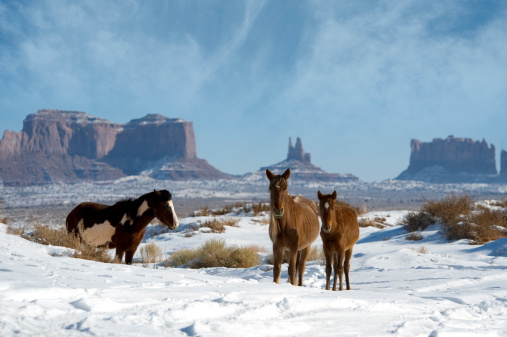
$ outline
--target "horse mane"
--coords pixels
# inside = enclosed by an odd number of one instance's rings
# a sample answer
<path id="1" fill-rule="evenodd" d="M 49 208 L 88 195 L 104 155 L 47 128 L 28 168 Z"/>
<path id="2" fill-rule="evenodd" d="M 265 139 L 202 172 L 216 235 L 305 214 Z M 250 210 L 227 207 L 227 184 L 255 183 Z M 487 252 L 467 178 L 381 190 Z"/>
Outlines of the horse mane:
<path id="1" fill-rule="evenodd" d="M 150 194 L 154 194 L 156 192 L 151 192 L 144 194 L 137 198 L 129 198 L 121 200 L 115 203 L 114 206 L 115 207 L 119 208 L 125 213 L 132 219 L 136 219 L 138 209 L 143 202 L 147 199 Z"/>

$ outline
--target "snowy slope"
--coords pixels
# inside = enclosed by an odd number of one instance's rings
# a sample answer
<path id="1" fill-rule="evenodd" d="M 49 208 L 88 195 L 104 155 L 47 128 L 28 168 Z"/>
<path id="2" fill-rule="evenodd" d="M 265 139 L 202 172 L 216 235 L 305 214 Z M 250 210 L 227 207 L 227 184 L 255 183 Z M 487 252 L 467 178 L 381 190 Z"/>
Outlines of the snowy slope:
<path id="1" fill-rule="evenodd" d="M 406 232 L 396 225 L 404 211 L 374 213 L 367 216 L 383 216 L 391 226 L 384 229 L 362 228 L 360 241 L 356 244 L 351 265 L 351 291 L 333 292 L 324 290 L 326 269 L 318 262 L 308 263 L 302 287 L 294 287 L 286 283 L 272 284 L 272 267 L 266 264 L 248 269 L 215 268 L 196 270 L 135 265 L 106 264 L 70 258 L 66 248 L 42 246 L 5 233 L 6 225 L 0 225 L 0 335 L 78 336 L 355 336 L 428 336 L 507 335 L 507 240 L 503 239 L 483 246 L 472 246 L 463 241 L 450 243 L 441 238 L 437 225 L 423 232 L 424 240 L 416 242 L 405 240 Z M 224 234 L 199 233 L 187 238 L 184 232 L 200 218 L 183 218 L 177 231 L 166 231 L 153 225 L 143 243 L 155 242 L 168 254 L 180 248 L 192 248 L 213 237 L 224 238 L 230 244 L 256 244 L 267 248 L 271 247 L 267 232 L 267 226 L 254 222 L 254 218 L 241 216 L 238 228 L 227 227 Z M 287 265 L 283 265 L 282 278 L 287 279 Z M 422 246 L 427 250 L 426 254 L 418 253 Z M 319 237 L 315 244 L 321 245 Z"/>

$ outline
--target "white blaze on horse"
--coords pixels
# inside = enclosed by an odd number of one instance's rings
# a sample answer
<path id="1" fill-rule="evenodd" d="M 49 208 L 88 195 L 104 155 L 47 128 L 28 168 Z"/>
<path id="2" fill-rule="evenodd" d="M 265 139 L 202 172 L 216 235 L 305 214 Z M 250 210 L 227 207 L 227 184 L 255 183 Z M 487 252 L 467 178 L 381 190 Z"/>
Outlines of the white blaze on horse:
<path id="1" fill-rule="evenodd" d="M 177 228 L 179 224 L 170 192 L 166 190 L 155 190 L 138 198 L 120 201 L 111 206 L 89 202 L 81 203 L 70 212 L 66 220 L 66 228 L 69 233 L 75 233 L 84 241 L 94 246 L 101 247 L 106 247 L 110 249 L 116 248 L 116 257 L 121 262 L 124 255 L 126 264 L 131 264 L 137 248 L 144 236 L 146 228 L 155 217 L 160 220 L 163 224 L 171 229 Z"/>

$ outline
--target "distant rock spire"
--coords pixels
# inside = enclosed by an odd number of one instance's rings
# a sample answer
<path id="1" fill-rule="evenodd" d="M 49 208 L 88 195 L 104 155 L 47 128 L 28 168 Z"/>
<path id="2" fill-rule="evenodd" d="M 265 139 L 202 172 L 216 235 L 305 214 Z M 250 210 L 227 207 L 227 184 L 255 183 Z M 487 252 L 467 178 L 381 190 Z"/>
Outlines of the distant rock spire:
<path id="1" fill-rule="evenodd" d="M 287 160 L 296 160 L 310 163 L 311 161 L 311 157 L 310 153 L 305 153 L 302 144 L 301 140 L 298 136 L 297 138 L 295 147 L 293 146 L 291 137 L 289 137 L 289 149 L 288 153 Z"/>

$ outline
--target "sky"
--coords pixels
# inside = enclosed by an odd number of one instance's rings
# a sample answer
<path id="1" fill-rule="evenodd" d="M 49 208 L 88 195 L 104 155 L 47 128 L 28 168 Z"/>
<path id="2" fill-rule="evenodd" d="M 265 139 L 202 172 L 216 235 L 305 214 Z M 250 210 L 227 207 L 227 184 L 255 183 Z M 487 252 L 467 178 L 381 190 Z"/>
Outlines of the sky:
<path id="1" fill-rule="evenodd" d="M 313 164 L 331 173 L 352 173 L 367 182 L 394 178 L 409 166 L 410 140 L 414 138 L 426 142 L 451 135 L 486 141 L 496 147 L 498 169 L 500 151 L 507 148 L 507 1 L 422 1 L 289 1 L 277 0 L 255 1 L 140 1 L 130 0 L 104 1 L 95 0 L 79 1 L 0 1 L 0 130 L 21 131 L 24 118 L 40 109 L 80 110 L 119 124 L 153 113 L 193 121 L 198 156 L 225 173 L 242 174 L 285 160 L 289 138 L 301 137 L 305 151 L 311 153 Z"/>

